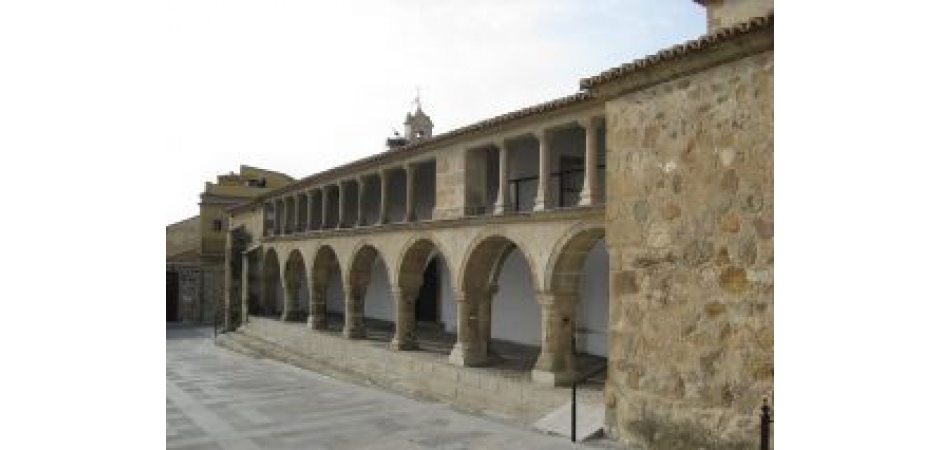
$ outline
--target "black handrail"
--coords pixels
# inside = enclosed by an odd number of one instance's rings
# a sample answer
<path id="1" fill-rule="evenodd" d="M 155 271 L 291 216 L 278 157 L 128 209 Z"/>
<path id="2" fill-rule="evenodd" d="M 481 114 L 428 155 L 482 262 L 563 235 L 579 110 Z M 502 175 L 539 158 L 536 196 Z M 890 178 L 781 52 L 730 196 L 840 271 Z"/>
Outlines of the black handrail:
<path id="1" fill-rule="evenodd" d="M 576 435 L 577 423 L 576 419 L 577 405 L 576 397 L 577 385 L 591 378 L 607 369 L 607 365 L 606 361 L 603 365 L 584 375 L 574 380 L 571 386 L 571 441 L 576 443 Z M 572 339 L 572 345 L 574 345 L 574 339 Z"/>
<path id="2" fill-rule="evenodd" d="M 760 420 L 760 450 L 770 450 L 770 428 L 773 421 L 771 417 L 771 409 L 767 402 L 767 398 L 763 398 L 763 406 L 761 407 Z"/>

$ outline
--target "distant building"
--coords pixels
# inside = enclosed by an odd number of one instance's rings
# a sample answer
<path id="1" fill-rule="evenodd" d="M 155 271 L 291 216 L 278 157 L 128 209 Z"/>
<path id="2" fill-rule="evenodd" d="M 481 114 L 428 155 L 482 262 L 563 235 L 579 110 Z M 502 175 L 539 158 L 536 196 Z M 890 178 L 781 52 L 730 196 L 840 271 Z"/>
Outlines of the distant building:
<path id="1" fill-rule="evenodd" d="M 281 173 L 242 165 L 238 174 L 232 173 L 218 176 L 216 183 L 206 182 L 204 191 L 200 196 L 200 214 L 167 226 L 166 270 L 167 274 L 167 294 L 166 313 L 167 321 L 178 321 L 207 324 L 212 322 L 217 308 L 222 298 L 222 269 L 225 258 L 224 252 L 229 216 L 224 212 L 226 208 L 293 182 L 292 178 Z"/>

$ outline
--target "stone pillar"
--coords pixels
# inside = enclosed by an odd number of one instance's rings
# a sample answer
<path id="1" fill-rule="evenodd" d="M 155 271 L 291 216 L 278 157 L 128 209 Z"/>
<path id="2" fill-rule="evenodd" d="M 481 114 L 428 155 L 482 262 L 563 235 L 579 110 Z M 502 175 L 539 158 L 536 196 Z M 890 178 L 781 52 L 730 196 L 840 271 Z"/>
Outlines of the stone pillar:
<path id="1" fill-rule="evenodd" d="M 308 325 L 311 329 L 318 330 L 327 330 L 327 313 L 326 309 L 328 286 L 325 284 L 321 286 L 316 284 L 314 279 L 308 284 L 312 286 L 311 291 L 310 303 L 309 308 Z"/>
<path id="2" fill-rule="evenodd" d="M 286 235 L 286 202 L 283 198 L 278 201 L 280 205 L 278 217 L 278 235 Z"/>
<path id="3" fill-rule="evenodd" d="M 347 285 L 344 290 L 345 296 L 345 320 L 343 332 L 344 337 L 351 339 L 360 339 L 365 337 L 365 332 L 363 320 L 364 310 L 364 296 L 362 292 L 359 292 L 351 286 Z"/>
<path id="4" fill-rule="evenodd" d="M 301 195 L 297 194 L 295 197 L 295 213 L 293 230 L 294 234 L 303 232 L 304 230 L 301 226 L 301 212 L 302 208 Z"/>
<path id="5" fill-rule="evenodd" d="M 274 201 L 274 227 L 273 234 L 276 236 L 281 234 L 281 202 L 279 199 Z"/>
<path id="6" fill-rule="evenodd" d="M 294 305 L 296 302 L 296 294 L 289 286 L 285 276 L 282 276 L 282 281 L 281 285 L 283 293 L 283 297 L 284 301 L 282 313 L 280 319 L 282 321 L 288 321 L 295 310 Z"/>
<path id="7" fill-rule="evenodd" d="M 574 295 L 558 295 L 544 292 L 536 295 L 542 311 L 542 338 L 540 355 L 532 372 L 533 382 L 554 386 L 570 385 L 576 374 L 574 350 L 571 345 L 574 323 Z"/>
<path id="8" fill-rule="evenodd" d="M 366 217 L 364 204 L 366 188 L 366 176 L 359 176 L 357 182 L 358 182 L 357 219 L 357 226 L 363 226 L 367 225 L 366 221 Z"/>
<path id="9" fill-rule="evenodd" d="M 321 211 L 322 215 L 320 225 L 320 229 L 323 230 L 327 229 L 327 218 L 329 209 L 328 208 L 329 204 L 328 201 L 329 197 L 328 192 L 328 186 L 325 186 L 320 190 L 321 194 Z"/>
<path id="10" fill-rule="evenodd" d="M 232 232 L 227 230 L 225 234 L 225 245 L 223 265 L 223 278 L 222 319 L 222 332 L 234 331 L 232 318 L 236 302 L 234 301 L 235 291 L 235 284 L 233 279 L 234 275 L 232 269 L 233 260 L 232 259 Z"/>
<path id="11" fill-rule="evenodd" d="M 391 343 L 391 348 L 400 351 L 417 349 L 417 343 L 415 337 L 415 301 L 417 293 L 416 291 L 397 288 L 392 288 L 392 294 L 394 302 L 396 306 L 396 318 L 395 335 Z"/>
<path id="12" fill-rule="evenodd" d="M 242 281 L 241 294 L 242 299 L 241 304 L 241 324 L 243 325 L 249 322 L 249 311 L 250 289 L 249 283 L 250 275 L 250 260 L 249 253 L 246 252 L 241 255 L 242 261 L 242 268 L 241 277 Z"/>
<path id="13" fill-rule="evenodd" d="M 488 355 L 492 353 L 489 347 L 489 343 L 491 336 L 492 312 L 492 300 L 494 296 L 498 291 L 498 286 L 494 285 L 489 290 L 480 292 L 477 298 L 479 299 L 477 309 L 478 313 L 479 335 L 478 334 L 482 355 Z"/>
<path id="14" fill-rule="evenodd" d="M 388 196 L 390 175 L 388 170 L 380 170 L 380 206 L 378 222 L 380 224 L 388 223 L 388 208 L 389 194 Z"/>
<path id="15" fill-rule="evenodd" d="M 456 342 L 449 357 L 449 363 L 460 366 L 472 366 L 483 365 L 486 361 L 486 357 L 479 338 L 479 319 L 477 306 L 479 293 L 476 295 L 455 291 L 454 296 L 457 306 L 458 325 Z"/>
<path id="16" fill-rule="evenodd" d="M 597 142 L 598 120 L 593 118 L 580 120 L 579 123 L 585 130 L 586 135 L 585 140 L 585 161 L 584 165 L 585 169 L 583 185 L 580 196 L 579 205 L 586 206 L 596 204 L 598 195 L 597 156 L 598 149 Z"/>
<path id="17" fill-rule="evenodd" d="M 415 221 L 415 207 L 414 203 L 415 187 L 414 185 L 415 181 L 415 168 L 413 164 L 405 164 L 406 178 L 406 201 L 404 222 L 410 222 Z"/>
<path id="18" fill-rule="evenodd" d="M 509 160 L 508 145 L 503 141 L 495 143 L 499 150 L 499 172 L 498 191 L 495 205 L 494 206 L 494 214 L 504 214 L 509 206 Z"/>
<path id="19" fill-rule="evenodd" d="M 337 183 L 338 189 L 338 205 L 339 203 L 338 212 L 337 224 L 336 228 L 342 228 L 344 224 L 345 218 L 345 193 L 344 184 L 341 180 L 341 182 Z"/>
<path id="20" fill-rule="evenodd" d="M 544 129 L 540 129 L 534 133 L 539 145 L 539 169 L 538 188 L 533 211 L 541 211 L 547 209 L 549 204 L 549 194 L 548 183 L 550 175 L 550 133 Z"/>

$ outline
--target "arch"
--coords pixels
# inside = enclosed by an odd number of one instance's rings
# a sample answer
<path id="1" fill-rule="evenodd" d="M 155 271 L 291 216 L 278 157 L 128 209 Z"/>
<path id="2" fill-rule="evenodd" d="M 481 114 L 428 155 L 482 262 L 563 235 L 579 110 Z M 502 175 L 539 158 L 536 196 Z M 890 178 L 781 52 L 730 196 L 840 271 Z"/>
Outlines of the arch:
<path id="1" fill-rule="evenodd" d="M 342 323 L 343 319 L 331 320 L 330 316 L 344 317 L 345 313 L 344 303 L 345 295 L 343 284 L 343 275 L 336 251 L 329 245 L 323 244 L 315 251 L 310 268 L 310 280 L 312 281 L 310 303 L 310 326 L 315 329 L 324 330 L 332 329 L 330 322 L 337 323 Z"/>
<path id="2" fill-rule="evenodd" d="M 363 295 L 371 279 L 372 271 L 377 259 L 381 259 L 384 264 L 386 260 L 376 246 L 368 241 L 362 241 L 357 244 L 351 253 L 351 257 L 349 266 L 346 272 L 346 283 L 349 288 L 353 289 L 354 294 Z M 388 270 L 386 263 L 386 271 Z"/>
<path id="3" fill-rule="evenodd" d="M 575 331 L 578 347 L 575 351 L 606 357 L 608 348 L 609 294 L 609 256 L 604 245 L 605 229 L 597 225 L 578 224 L 570 229 L 554 248 L 546 268 L 546 290 L 554 295 L 550 298 L 562 298 L 569 299 L 576 304 L 571 307 L 574 314 Z M 594 270 L 601 273 L 592 272 L 587 265 L 590 260 L 594 266 Z"/>
<path id="4" fill-rule="evenodd" d="M 556 244 L 552 252 L 545 269 L 545 277 L 543 290 L 555 293 L 576 293 L 579 286 L 581 270 L 587 256 L 597 241 L 605 237 L 605 227 L 600 225 L 580 223 L 573 226 Z"/>
<path id="5" fill-rule="evenodd" d="M 505 260 L 514 249 L 518 248 L 526 263 L 535 290 L 539 277 L 537 277 L 535 261 L 526 249 L 511 239 L 501 234 L 489 234 L 477 237 L 468 247 L 470 251 L 465 255 L 458 274 L 457 286 L 464 292 L 468 292 L 472 290 L 489 290 L 499 273 Z"/>
<path id="6" fill-rule="evenodd" d="M 361 338 L 366 336 L 366 296 L 371 297 L 369 308 L 373 310 L 370 314 L 375 314 L 370 318 L 382 320 L 383 340 L 391 340 L 387 324 L 395 321 L 394 310 L 394 304 L 391 299 L 388 268 L 380 251 L 372 244 L 367 241 L 362 241 L 354 247 L 350 264 L 347 270 L 346 285 L 347 292 L 345 305 L 346 313 L 344 335 L 349 338 Z M 385 292 L 369 290 L 374 281 L 386 285 Z M 381 267 L 380 277 L 373 280 L 373 272 Z"/>
<path id="7" fill-rule="evenodd" d="M 287 320 L 300 320 L 306 318 L 306 314 L 308 310 L 310 290 L 306 277 L 306 265 L 302 254 L 300 250 L 294 249 L 288 255 L 284 268 L 283 276 L 285 290 L 285 314 L 284 318 Z"/>
<path id="8" fill-rule="evenodd" d="M 278 300 L 282 299 L 281 268 L 279 256 L 274 248 L 268 248 L 264 253 L 262 264 L 261 279 L 262 281 L 261 300 L 257 314 L 264 316 L 280 316 L 283 310 L 283 302 Z"/>
<path id="9" fill-rule="evenodd" d="M 441 262 L 449 269 L 453 267 L 442 250 L 440 243 L 430 235 L 421 235 L 413 238 L 406 243 L 395 265 L 396 283 L 401 289 L 417 289 L 421 284 L 425 268 L 434 256 L 440 257 Z"/>

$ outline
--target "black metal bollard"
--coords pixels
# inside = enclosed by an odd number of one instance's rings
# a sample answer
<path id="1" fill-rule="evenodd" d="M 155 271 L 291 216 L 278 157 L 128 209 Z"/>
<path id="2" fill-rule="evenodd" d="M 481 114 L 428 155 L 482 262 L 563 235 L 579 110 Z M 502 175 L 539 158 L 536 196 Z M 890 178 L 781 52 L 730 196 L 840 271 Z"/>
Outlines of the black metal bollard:
<path id="1" fill-rule="evenodd" d="M 761 408 L 761 414 L 760 431 L 761 435 L 760 446 L 760 450 L 770 450 L 770 426 L 771 422 L 770 409 L 771 409 L 767 403 L 767 398 L 764 398 L 762 407 Z"/>

